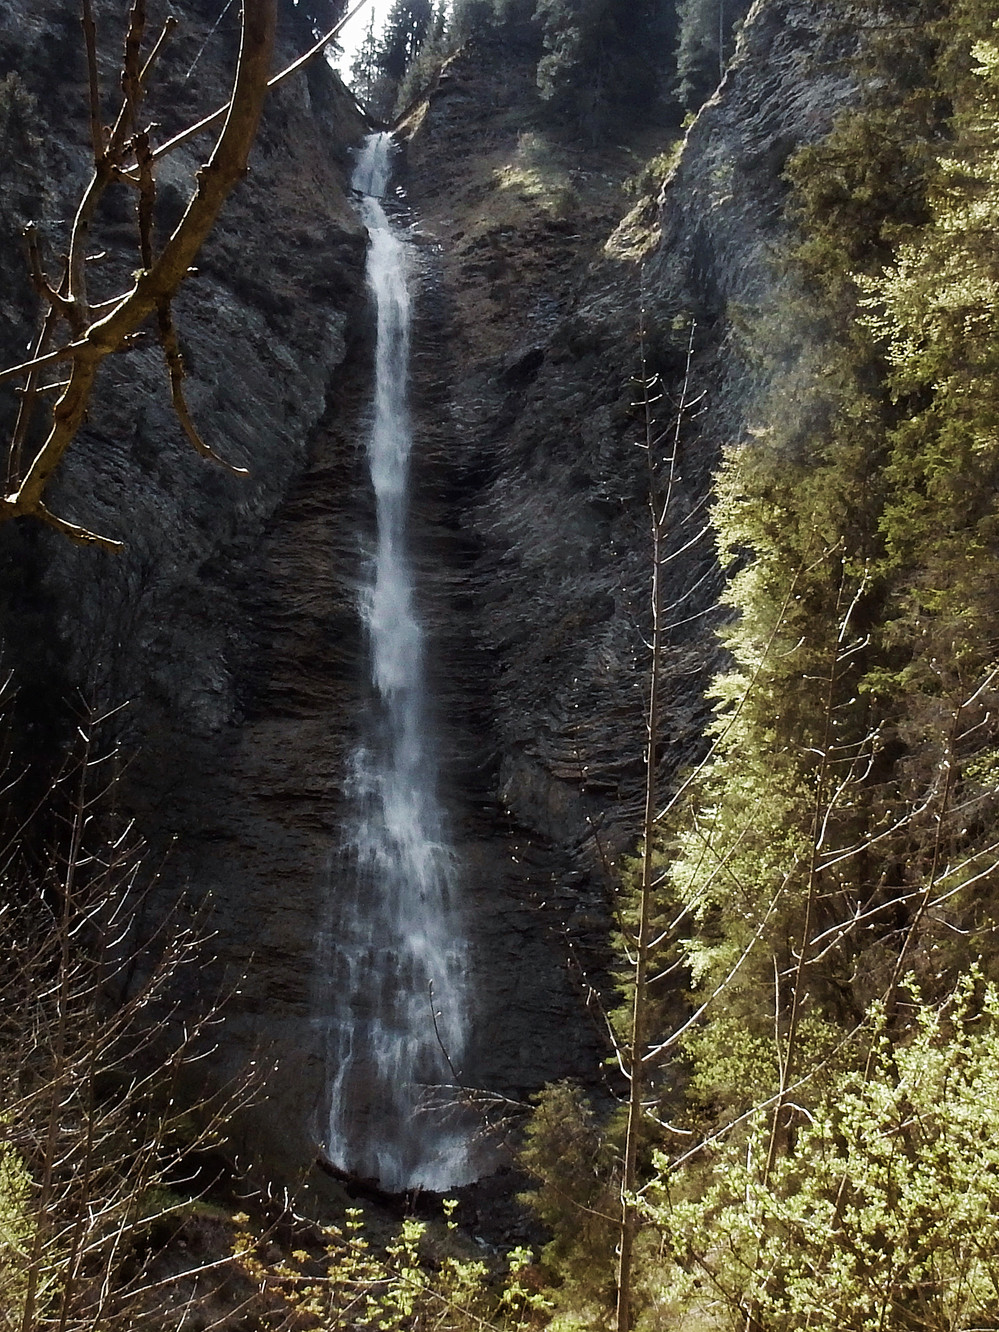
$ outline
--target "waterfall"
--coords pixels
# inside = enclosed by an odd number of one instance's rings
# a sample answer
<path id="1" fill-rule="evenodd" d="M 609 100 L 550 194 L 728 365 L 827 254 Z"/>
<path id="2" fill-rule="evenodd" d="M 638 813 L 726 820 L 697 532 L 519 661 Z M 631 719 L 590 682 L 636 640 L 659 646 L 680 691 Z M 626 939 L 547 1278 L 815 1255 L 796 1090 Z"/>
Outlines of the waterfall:
<path id="1" fill-rule="evenodd" d="M 428 726 L 423 641 L 407 544 L 409 467 L 413 438 L 408 399 L 410 325 L 409 246 L 382 206 L 391 175 L 392 136 L 375 133 L 360 152 L 353 179 L 369 241 L 367 279 L 377 313 L 374 400 L 368 452 L 378 535 L 359 599 L 369 652 L 371 700 L 347 785 L 351 812 L 344 844 L 346 871 L 339 885 L 330 943 L 330 984 L 335 1009 L 331 1034 L 329 1158 L 354 1175 L 375 1178 L 389 1191 L 413 1187 L 442 1190 L 470 1179 L 468 1132 L 452 1092 L 464 1048 L 466 1007 L 464 930 L 455 900 L 454 865 L 436 792 L 436 766 Z"/>

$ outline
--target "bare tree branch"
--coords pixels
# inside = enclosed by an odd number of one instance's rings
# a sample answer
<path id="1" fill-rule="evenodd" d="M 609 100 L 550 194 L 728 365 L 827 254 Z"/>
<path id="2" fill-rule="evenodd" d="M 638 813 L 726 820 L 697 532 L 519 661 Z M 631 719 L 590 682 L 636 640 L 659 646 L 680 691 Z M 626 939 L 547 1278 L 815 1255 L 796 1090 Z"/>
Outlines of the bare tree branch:
<path id="1" fill-rule="evenodd" d="M 88 73 L 90 126 L 95 165 L 99 164 L 105 155 L 104 134 L 100 106 L 100 96 L 97 57 L 97 35 L 92 0 L 82 0 L 82 23 L 84 31 Z"/>
<path id="2" fill-rule="evenodd" d="M 351 19 L 369 0 L 358 0 L 354 7 L 331 29 L 315 42 L 313 46 L 268 81 L 267 88 L 271 89 L 277 86 L 321 53 Z M 193 137 L 208 130 L 222 120 L 232 105 L 231 101 L 187 129 L 179 133 L 154 151 L 155 162 L 172 152 Z"/>
<path id="3" fill-rule="evenodd" d="M 245 173 L 249 153 L 255 138 L 266 94 L 276 25 L 276 0 L 244 0 L 240 50 L 233 95 L 227 108 L 225 125 L 209 161 L 198 173 L 197 186 L 184 215 L 158 257 L 139 272 L 132 290 L 121 297 L 106 315 L 90 324 L 84 335 L 66 347 L 15 367 L 0 378 L 33 372 L 59 360 L 72 361 L 68 384 L 54 405 L 51 429 L 19 485 L 0 500 L 0 521 L 29 513 L 42 517 L 42 496 L 52 475 L 83 422 L 98 369 L 105 357 L 126 347 L 148 317 L 172 299 L 209 234 L 228 195 Z M 110 150 L 103 145 L 103 130 L 95 172 L 77 211 L 71 245 L 69 299 L 85 303 L 83 260 L 86 234 L 98 199 L 111 176 Z M 142 16 L 142 5 L 136 2 L 131 10 L 128 44 L 134 42 Z M 124 107 L 110 139 L 115 149 L 128 117 Z M 172 370 L 175 406 L 182 399 Z M 181 417 L 190 438 L 193 424 Z M 151 259 L 151 245 L 142 244 Z M 133 99 L 142 91 L 133 87 Z M 54 519 L 46 510 L 45 522 Z"/>
<path id="4" fill-rule="evenodd" d="M 183 392 L 183 383 L 186 373 L 178 338 L 173 321 L 169 300 L 165 299 L 158 306 L 158 319 L 160 338 L 166 360 L 170 382 L 172 404 L 187 437 L 197 452 L 223 466 L 232 474 L 238 476 L 248 476 L 248 469 L 236 466 L 226 461 L 205 442 L 198 431 L 189 410 Z"/>

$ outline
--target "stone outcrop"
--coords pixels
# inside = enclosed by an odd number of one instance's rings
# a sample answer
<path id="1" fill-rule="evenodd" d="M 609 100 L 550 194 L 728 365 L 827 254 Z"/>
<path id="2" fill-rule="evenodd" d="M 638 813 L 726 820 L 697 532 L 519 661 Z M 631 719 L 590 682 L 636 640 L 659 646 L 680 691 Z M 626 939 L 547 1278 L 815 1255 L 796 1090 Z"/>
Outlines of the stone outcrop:
<path id="1" fill-rule="evenodd" d="M 626 211 L 619 181 L 632 168 L 619 150 L 600 153 L 537 131 L 526 70 L 499 68 L 499 53 L 470 47 L 402 130 L 419 270 L 413 394 L 419 434 L 412 519 L 447 806 L 467 897 L 478 1013 L 466 1081 L 521 1102 L 548 1079 L 573 1075 L 601 1088 L 607 1047 L 595 991 L 606 997 L 616 860 L 633 843 L 642 791 L 649 568 L 648 483 L 635 385 L 643 321 L 648 362 L 675 398 L 683 375 L 690 321 L 696 322 L 690 392 L 700 400 L 680 430 L 682 487 L 672 516 L 671 632 L 661 767 L 664 782 L 700 751 L 720 580 L 703 506 L 721 444 L 746 433 L 761 386 L 732 338 L 738 306 L 757 306 L 781 288 L 772 257 L 783 236 L 781 166 L 797 144 L 819 136 L 852 91 L 831 7 L 816 0 L 761 0 L 749 15 L 733 70 L 692 127 L 659 209 L 644 212 L 662 236 L 642 267 L 605 244 Z M 281 1063 L 246 1125 L 248 1147 L 285 1179 L 314 1159 L 323 1113 L 323 1013 L 318 971 L 326 906 L 336 892 L 342 789 L 362 697 L 354 585 L 371 518 L 362 461 L 371 336 L 362 283 L 364 241 L 345 189 L 350 147 L 364 130 L 349 98 L 324 68 L 277 93 L 252 163 L 177 310 L 190 361 L 190 403 L 212 446 L 252 472 L 241 482 L 191 453 L 171 415 L 155 348 L 136 352 L 106 371 L 92 413 L 51 498 L 60 513 L 127 542 L 121 557 L 77 548 L 26 524 L 1 531 L 8 661 L 24 680 L 22 732 L 56 742 L 45 712 L 54 687 L 76 690 L 97 709 L 123 702 L 124 799 L 165 867 L 145 908 L 154 917 L 183 893 L 206 914 L 216 961 L 198 977 L 203 994 L 233 988 L 214 1070 L 219 1079 L 253 1056 Z M 0 16 L 0 75 L 14 66 L 43 109 L 46 211 L 61 218 L 80 176 L 85 130 L 82 70 L 65 3 L 15 3 Z M 197 94 L 186 76 L 215 16 L 191 0 L 170 70 L 171 115 L 221 101 L 232 32 L 219 32 L 197 61 Z M 178 191 L 199 159 L 192 148 L 164 176 Z M 28 335 L 16 318 L 0 328 L 6 355 Z M 72 74 L 45 100 L 54 51 Z M 120 244 L 122 218 L 102 220 L 110 244 Z M 659 148 L 652 131 L 637 136 L 644 152 Z"/>

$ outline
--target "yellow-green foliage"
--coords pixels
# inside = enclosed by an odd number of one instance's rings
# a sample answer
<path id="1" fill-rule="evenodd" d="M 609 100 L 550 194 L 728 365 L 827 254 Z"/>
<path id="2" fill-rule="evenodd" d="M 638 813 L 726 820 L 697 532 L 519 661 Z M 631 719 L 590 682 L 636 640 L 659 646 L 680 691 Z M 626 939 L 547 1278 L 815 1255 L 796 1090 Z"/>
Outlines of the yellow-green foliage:
<path id="1" fill-rule="evenodd" d="M 20 1328 L 34 1233 L 34 1221 L 31 1209 L 31 1181 L 23 1159 L 11 1146 L 0 1146 L 0 1329 Z"/>
<path id="2" fill-rule="evenodd" d="M 999 1155 L 999 999 L 970 966 L 992 981 L 999 970 L 994 903 L 999 851 L 999 291 L 995 230 L 999 207 L 999 31 L 994 4 L 979 0 L 883 0 L 861 69 L 869 96 L 789 164 L 790 218 L 801 230 L 777 310 L 753 317 L 748 331 L 761 389 L 752 435 L 725 449 L 713 511 L 727 583 L 726 668 L 715 681 L 711 750 L 662 836 L 656 926 L 665 958 L 660 975 L 689 977 L 689 1027 L 657 999 L 649 1006 L 649 1130 L 663 1146 L 653 1184 L 643 1190 L 648 1231 L 639 1240 L 635 1305 L 648 1328 L 745 1332 L 946 1332 L 999 1325 Z M 545 1256 L 566 1284 L 558 1300 L 583 1323 L 606 1301 L 617 1232 L 612 1170 L 585 1166 L 614 1139 L 571 1088 L 555 1088 L 541 1101 L 527 1148 L 528 1165 L 542 1182 L 531 1201 L 557 1234 Z"/>
<path id="3" fill-rule="evenodd" d="M 657 196 L 665 183 L 674 171 L 680 159 L 683 145 L 683 137 L 677 136 L 667 149 L 655 154 L 646 161 L 634 175 L 627 178 L 622 182 L 622 188 L 626 194 L 637 196 Z"/>
<path id="4" fill-rule="evenodd" d="M 946 653 L 969 687 L 994 658 L 999 609 L 995 586 L 999 534 L 994 497 L 999 478 L 999 278 L 995 263 L 995 220 L 999 206 L 999 47 L 994 40 L 971 40 L 968 33 L 963 44 L 974 62 L 955 90 L 954 138 L 939 161 L 930 202 L 931 220 L 916 238 L 900 248 L 882 274 L 866 283 L 868 323 L 885 342 L 890 368 L 889 384 L 896 399 L 912 406 L 894 433 L 888 471 L 891 493 L 882 524 L 892 568 L 904 574 L 904 584 L 895 613 L 895 633 L 932 674 L 928 653 Z"/>
<path id="5" fill-rule="evenodd" d="M 918 1327 L 924 1332 L 994 1326 L 999 1312 L 999 1149 L 993 1127 L 999 1110 L 999 997 L 991 986 L 976 1003 L 977 977 L 962 981 L 948 1006 L 916 1006 L 906 1042 L 898 1047 L 886 1037 L 884 1013 L 872 1011 L 870 1061 L 867 1071 L 843 1072 L 807 1115 L 798 1115 L 793 1146 L 766 1172 L 770 1116 L 756 1113 L 748 1136 L 717 1145 L 694 1190 L 670 1179 L 668 1162 L 661 1159 L 659 1180 L 648 1190 L 646 1216 L 659 1233 L 665 1258 L 653 1302 L 667 1326 L 679 1330 L 705 1326 L 743 1332 L 751 1310 L 753 1326 L 772 1332 L 896 1332 Z"/>
<path id="6" fill-rule="evenodd" d="M 692 786 L 693 807 L 675 859 L 670 890 L 692 913 L 686 953 L 695 1003 L 709 1002 L 704 1028 L 686 1040 L 695 1096 L 728 1115 L 769 1094 L 778 1079 L 781 1043 L 792 1028 L 804 1064 L 806 1030 L 813 1052 L 848 1040 L 868 1001 L 890 992 L 899 951 L 941 988 L 981 945 L 992 914 L 982 901 L 994 876 L 996 666 L 999 661 L 999 282 L 994 257 L 994 219 L 999 209 L 999 56 L 992 12 L 975 0 L 953 0 L 940 23 L 932 5 L 909 6 L 904 17 L 913 35 L 904 62 L 878 37 L 868 54 L 878 96 L 842 117 L 828 137 L 791 160 L 792 215 L 803 231 L 794 264 L 802 296 L 756 322 L 762 372 L 770 379 L 752 439 L 726 451 L 714 511 L 722 560 L 733 570 L 725 597 L 734 614 L 723 633 L 731 664 L 715 683 L 717 709 L 712 760 Z"/>
<path id="7" fill-rule="evenodd" d="M 731 665 L 714 683 L 717 704 L 712 760 L 691 786 L 692 807 L 671 868 L 671 891 L 690 911 L 685 952 L 695 1003 L 709 1002 L 704 1027 L 685 1040 L 699 1102 L 737 1110 L 774 1090 L 780 1064 L 772 1033 L 787 1022 L 793 972 L 802 947 L 809 894 L 816 900 L 809 927 L 812 935 L 854 915 L 868 888 L 855 880 L 856 861 L 835 862 L 834 851 L 865 842 L 876 814 L 867 793 L 877 743 L 860 685 L 867 656 L 867 630 L 876 596 L 867 560 L 870 524 L 856 501 L 865 458 L 861 440 L 849 440 L 850 414 L 833 407 L 825 417 L 826 436 L 811 441 L 812 457 L 788 457 L 780 425 L 728 456 L 719 479 L 716 515 L 722 558 L 737 565 L 726 596 L 736 614 L 723 632 Z M 817 1034 L 836 1018 L 836 990 L 850 961 L 839 948 L 815 977 L 806 999 L 808 1023 Z"/>
<path id="8" fill-rule="evenodd" d="M 274 1243 L 250 1230 L 248 1214 L 237 1214 L 232 1260 L 262 1293 L 253 1310 L 262 1324 L 329 1329 L 346 1325 L 386 1332 L 445 1332 L 471 1332 L 486 1327 L 510 1329 L 514 1332 L 543 1324 L 551 1304 L 535 1272 L 532 1253 L 519 1246 L 491 1265 L 463 1253 L 457 1235 L 454 1200 L 445 1200 L 443 1235 L 411 1217 L 403 1221 L 397 1235 L 377 1248 L 369 1237 L 362 1208 L 347 1209 L 343 1228 L 328 1226 L 321 1230 L 319 1243 L 273 1257 Z"/>
<path id="9" fill-rule="evenodd" d="M 567 170 L 558 153 L 545 135 L 533 132 L 524 132 L 519 135 L 517 148 L 510 161 L 496 172 L 496 184 L 503 190 L 514 191 L 526 201 L 556 219 L 564 219 L 571 216 L 578 206 L 578 198 Z"/>
<path id="10" fill-rule="evenodd" d="M 607 1298 L 612 1286 L 612 1251 L 617 1212 L 613 1176 L 614 1149 L 604 1124 L 599 1121 L 588 1099 L 574 1083 L 558 1082 L 540 1092 L 528 1126 L 525 1145 L 520 1155 L 520 1165 L 538 1181 L 537 1187 L 521 1197 L 555 1235 L 543 1254 L 546 1266 L 559 1281 L 571 1284 L 573 1299 Z"/>

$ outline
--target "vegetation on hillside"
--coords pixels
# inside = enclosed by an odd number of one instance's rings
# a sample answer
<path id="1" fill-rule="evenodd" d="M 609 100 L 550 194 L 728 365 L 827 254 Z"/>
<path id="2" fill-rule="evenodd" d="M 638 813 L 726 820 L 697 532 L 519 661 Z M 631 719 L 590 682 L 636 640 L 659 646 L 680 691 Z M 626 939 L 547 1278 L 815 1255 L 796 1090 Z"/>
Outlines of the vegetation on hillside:
<path id="1" fill-rule="evenodd" d="M 996 923 L 999 659 L 999 544 L 995 520 L 997 280 L 991 231 L 997 201 L 999 50 L 994 11 L 977 0 L 904 0 L 867 9 L 862 78 L 871 96 L 789 163 L 790 211 L 800 242 L 787 260 L 799 300 L 760 314 L 748 336 L 771 381 L 751 437 L 726 449 L 713 510 L 720 555 L 729 568 L 726 672 L 715 681 L 716 714 L 708 760 L 691 775 L 655 837 L 660 869 L 655 973 L 687 974 L 692 1024 L 679 1029 L 660 996 L 649 991 L 640 1068 L 649 1087 L 630 1322 L 675 1328 L 937 1330 L 992 1326 L 999 1315 L 992 1125 L 996 1114 Z M 613 1278 L 610 1256 L 562 1288 L 567 1320 L 595 1324 L 610 1316 Z M 537 1168 L 566 1199 L 552 1260 L 564 1272 L 566 1237 L 580 1223 L 556 1153 Z"/>
<path id="2" fill-rule="evenodd" d="M 453 0 L 450 5 L 423 0 L 394 0 L 380 35 L 372 23 L 351 70 L 355 90 L 377 115 L 387 120 L 405 112 L 415 98 L 431 86 L 447 59 L 467 41 L 496 43 L 509 61 L 525 61 L 534 70 L 539 102 L 539 121 L 562 126 L 593 144 L 630 132 L 643 123 L 677 123 L 684 111 L 695 112 L 716 87 L 723 74 L 749 0 L 557 0 Z"/>
<path id="3" fill-rule="evenodd" d="M 157 1275 L 164 1251 L 199 1225 L 216 1228 L 205 1263 L 232 1282 L 217 1325 L 380 1328 L 609 1327 L 616 1300 L 625 1281 L 616 1249 L 627 1254 L 627 1299 L 617 1298 L 617 1326 L 734 1332 L 955 1332 L 999 1324 L 999 954 L 994 889 L 999 874 L 999 277 L 993 228 L 999 206 L 999 30 L 986 0 L 885 0 L 856 7 L 866 29 L 860 105 L 787 165 L 796 301 L 760 313 L 746 336 L 769 382 L 750 437 L 726 450 L 713 511 L 730 615 L 708 756 L 661 809 L 644 847 L 642 925 L 636 932 L 636 888 L 622 888 L 621 1068 L 641 1085 L 631 1135 L 619 1114 L 604 1122 L 575 1087 L 559 1084 L 542 1094 L 528 1133 L 522 1164 L 536 1177 L 529 1201 L 553 1234 L 541 1266 L 518 1250 L 479 1261 L 462 1247 L 449 1220 L 437 1234 L 409 1221 L 377 1249 L 350 1213 L 342 1230 L 272 1230 L 264 1214 L 200 1217 L 173 1178 L 227 1108 L 202 1107 L 198 1122 L 173 1114 L 171 1077 L 196 1055 L 202 1033 L 183 1034 L 165 1082 L 135 1075 L 191 933 L 162 941 L 165 965 L 110 1006 L 135 962 L 119 907 L 137 879 L 126 827 L 94 820 L 84 785 L 67 804 L 65 839 L 42 874 L 12 849 L 3 858 L 9 948 L 0 972 L 0 1327 L 28 1329 L 210 1325 L 189 1269 Z M 663 6 L 467 0 L 453 11 L 453 33 L 488 24 L 534 46 L 540 93 L 553 114 L 587 133 L 615 123 L 624 69 L 643 55 L 633 88 L 640 105 L 663 95 L 647 53 L 678 18 Z M 442 11 L 400 0 L 381 45 L 369 54 L 397 97 L 421 55 L 445 50 Z M 31 109 L 13 77 L 2 86 L 0 138 L 26 145 Z M 688 2 L 673 40 L 701 32 L 725 10 Z M 647 431 L 669 469 L 670 420 Z M 675 1020 L 677 978 L 685 978 L 688 1016 Z M 696 92 L 697 59 L 675 69 Z"/>

